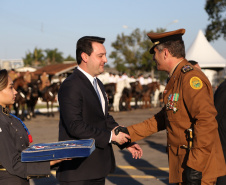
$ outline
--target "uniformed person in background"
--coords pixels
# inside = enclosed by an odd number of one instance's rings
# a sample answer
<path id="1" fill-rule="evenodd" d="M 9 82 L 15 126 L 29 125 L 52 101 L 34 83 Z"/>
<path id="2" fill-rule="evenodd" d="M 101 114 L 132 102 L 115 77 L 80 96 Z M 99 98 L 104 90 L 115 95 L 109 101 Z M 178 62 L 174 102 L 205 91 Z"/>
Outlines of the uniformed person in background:
<path id="1" fill-rule="evenodd" d="M 147 34 L 154 44 L 150 51 L 151 54 L 154 54 L 153 58 L 156 63 L 158 70 L 167 72 L 170 78 L 164 92 L 164 101 L 165 105 L 163 109 L 151 118 L 137 124 L 127 127 L 131 137 L 132 142 L 142 139 L 152 134 L 165 129 L 167 130 L 167 146 L 169 158 L 169 182 L 172 183 L 191 185 L 214 185 L 218 176 L 222 176 L 226 174 L 226 168 L 218 131 L 218 125 L 215 118 L 217 114 L 213 101 L 213 94 L 211 84 L 205 75 L 198 69 L 192 66 L 185 58 L 185 47 L 181 36 L 185 33 L 185 29 L 180 29 L 171 32 L 159 33 L 149 33 Z"/>
<path id="2" fill-rule="evenodd" d="M 41 74 L 40 79 L 42 84 L 41 85 L 41 90 L 43 90 L 50 85 L 49 75 L 45 72 L 47 71 L 43 71 L 42 76 Z"/>
<path id="3" fill-rule="evenodd" d="M 43 71 L 42 76 L 41 74 L 40 79 L 42 83 L 42 89 L 43 89 L 48 86 L 50 85 L 49 76 L 46 72 L 47 71 Z"/>
<path id="4" fill-rule="evenodd" d="M 11 114 L 7 108 L 8 105 L 14 104 L 17 92 L 14 88 L 12 79 L 8 75 L 7 70 L 0 70 L 0 185 L 29 185 L 28 178 L 41 177 L 46 177 L 50 175 L 50 166 L 51 166 L 63 160 L 60 160 L 43 162 L 21 163 L 21 154 L 22 150 L 26 149 L 32 141 L 32 138 L 27 128 L 23 122 L 19 120 Z"/>
<path id="5" fill-rule="evenodd" d="M 26 71 L 26 73 L 24 75 L 24 79 L 27 83 L 31 83 L 31 76 L 30 71 Z"/>
<path id="6" fill-rule="evenodd" d="M 217 89 L 214 95 L 214 104 L 218 113 L 216 117 L 216 119 L 218 123 L 218 129 L 222 146 L 225 159 L 226 162 L 226 80 L 224 80 Z M 226 176 L 222 176 L 217 179 L 217 185 L 226 185 Z"/>

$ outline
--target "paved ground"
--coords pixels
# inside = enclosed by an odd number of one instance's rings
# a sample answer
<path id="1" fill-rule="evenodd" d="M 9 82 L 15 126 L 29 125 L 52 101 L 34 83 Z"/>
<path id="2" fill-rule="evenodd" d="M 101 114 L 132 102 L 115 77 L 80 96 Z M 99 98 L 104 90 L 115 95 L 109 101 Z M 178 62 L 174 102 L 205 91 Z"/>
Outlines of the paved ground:
<path id="1" fill-rule="evenodd" d="M 165 151 L 166 141 L 166 135 L 164 130 L 136 143 L 140 144 L 144 152 L 142 159 L 135 160 L 131 157 L 130 153 L 126 150 L 119 150 L 117 146 L 113 146 L 116 159 L 116 163 L 117 167 L 115 172 L 107 177 L 106 185 L 123 185 L 127 184 L 134 185 L 168 185 L 168 167 L 167 156 Z M 58 131 L 59 113 L 55 112 L 55 117 L 47 117 L 43 114 L 37 115 L 37 117 L 25 122 L 29 129 L 33 137 L 34 143 L 47 142 L 52 142 L 57 141 L 58 135 Z M 150 109 L 146 109 L 134 110 L 127 112 L 111 112 L 111 114 L 119 124 L 126 126 L 142 121 L 150 117 L 155 113 L 156 113 L 161 109 L 157 108 Z M 49 178 L 39 179 L 31 181 L 31 185 L 57 185 L 59 184 L 55 178 L 55 171 L 51 171 L 53 175 Z"/>

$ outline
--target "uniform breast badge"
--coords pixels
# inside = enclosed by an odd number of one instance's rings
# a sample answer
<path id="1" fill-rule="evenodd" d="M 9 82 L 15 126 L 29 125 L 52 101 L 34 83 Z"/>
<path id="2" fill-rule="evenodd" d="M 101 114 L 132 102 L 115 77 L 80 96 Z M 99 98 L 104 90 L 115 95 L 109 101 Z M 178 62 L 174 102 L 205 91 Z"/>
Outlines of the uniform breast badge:
<path id="1" fill-rule="evenodd" d="M 176 113 L 178 110 L 177 105 L 179 97 L 179 93 L 173 93 L 175 94 L 170 94 L 168 98 L 168 103 L 166 105 L 166 109 L 169 110 L 173 110 L 173 113 Z"/>
<path id="2" fill-rule="evenodd" d="M 202 88 L 203 86 L 203 84 L 200 78 L 196 77 L 192 77 L 190 80 L 190 85 L 193 89 L 197 89 L 197 90 Z"/>

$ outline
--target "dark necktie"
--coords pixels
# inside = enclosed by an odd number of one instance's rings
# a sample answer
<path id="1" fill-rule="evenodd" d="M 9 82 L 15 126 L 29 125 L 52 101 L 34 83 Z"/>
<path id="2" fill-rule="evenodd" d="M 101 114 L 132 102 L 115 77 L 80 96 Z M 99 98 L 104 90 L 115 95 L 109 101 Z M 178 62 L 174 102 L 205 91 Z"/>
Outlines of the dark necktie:
<path id="1" fill-rule="evenodd" d="M 100 95 L 97 87 L 97 80 L 98 79 L 94 78 L 93 85 L 96 92 L 98 96 L 99 100 L 102 106 Z"/>

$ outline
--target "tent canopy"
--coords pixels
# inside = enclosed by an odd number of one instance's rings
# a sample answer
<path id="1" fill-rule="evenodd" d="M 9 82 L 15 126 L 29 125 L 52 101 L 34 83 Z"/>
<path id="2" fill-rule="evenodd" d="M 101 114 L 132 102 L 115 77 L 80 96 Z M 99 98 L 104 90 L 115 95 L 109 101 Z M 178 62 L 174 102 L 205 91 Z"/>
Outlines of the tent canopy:
<path id="1" fill-rule="evenodd" d="M 186 59 L 189 60 L 194 60 L 198 62 L 201 68 L 215 69 L 219 68 L 221 69 L 226 67 L 226 59 L 223 58 L 210 44 L 207 40 L 202 31 L 200 30 L 196 38 L 186 53 Z"/>

